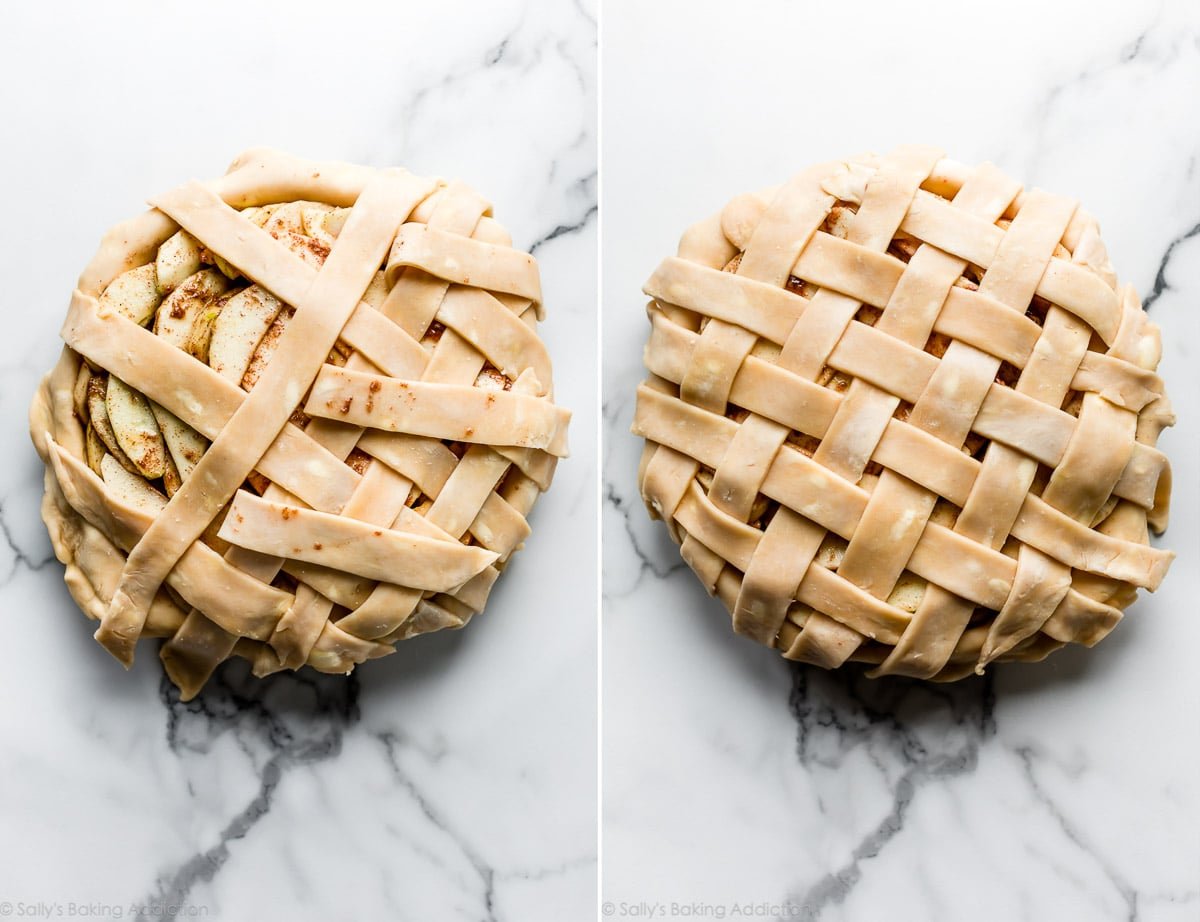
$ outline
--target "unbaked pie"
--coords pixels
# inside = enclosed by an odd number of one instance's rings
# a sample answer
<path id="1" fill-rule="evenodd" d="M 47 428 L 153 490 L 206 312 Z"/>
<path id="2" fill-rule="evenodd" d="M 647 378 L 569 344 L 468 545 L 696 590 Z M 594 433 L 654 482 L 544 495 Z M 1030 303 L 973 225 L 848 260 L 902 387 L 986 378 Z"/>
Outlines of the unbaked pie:
<path id="1" fill-rule="evenodd" d="M 651 516 L 662 518 L 689 566 L 730 611 L 734 629 L 798 660 L 833 669 L 851 659 L 876 665 L 873 673 L 955 680 L 996 660 L 1037 660 L 1067 643 L 1094 644 L 1111 630 L 1138 591 L 1158 587 L 1174 555 L 1149 545 L 1148 531 L 1166 527 L 1171 472 L 1156 439 L 1174 419 L 1156 371 L 1162 344 L 1131 286 L 1118 286 L 1094 219 L 1068 199 L 1022 186 L 989 164 L 970 169 L 926 147 L 904 147 L 883 158 L 871 155 L 809 168 L 778 188 L 740 197 L 684 234 L 677 255 L 662 262 L 645 286 L 652 332 L 644 356 L 651 377 L 639 387 L 633 431 L 647 440 L 638 479 Z"/>
<path id="2" fill-rule="evenodd" d="M 140 636 L 167 637 L 160 658 L 185 697 L 195 694 L 219 662 L 234 654 L 248 657 L 258 675 L 305 666 L 342 673 L 417 634 L 462 625 L 483 607 L 495 578 L 529 533 L 526 517 L 565 452 L 568 412 L 553 403 L 550 360 L 535 328 L 542 311 L 538 266 L 491 216 L 489 204 L 461 183 L 420 178 L 402 170 L 311 162 L 263 149 L 244 154 L 215 183 L 190 182 L 153 200 L 152 210 L 111 230 L 78 283 L 62 333 L 67 348 L 36 394 L 31 411 L 31 435 L 47 467 L 43 515 L 72 594 L 85 613 L 100 622 L 95 638 L 127 666 Z"/>

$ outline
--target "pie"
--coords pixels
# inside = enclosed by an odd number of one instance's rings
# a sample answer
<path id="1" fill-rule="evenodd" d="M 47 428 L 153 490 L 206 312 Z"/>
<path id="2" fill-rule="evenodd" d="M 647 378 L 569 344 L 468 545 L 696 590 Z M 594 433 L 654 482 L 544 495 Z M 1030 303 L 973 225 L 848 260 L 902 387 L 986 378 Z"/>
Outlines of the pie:
<path id="1" fill-rule="evenodd" d="M 402 170 L 308 161 L 269 150 L 253 150 L 236 159 L 225 176 L 211 183 L 190 182 L 150 201 L 153 209 L 110 230 L 77 284 L 62 332 L 67 347 L 32 401 L 31 434 L 46 468 L 43 514 L 72 595 L 84 613 L 100 623 L 95 638 L 127 667 L 139 637 L 162 637 L 163 667 L 186 699 L 196 693 L 219 663 L 234 654 L 250 659 L 257 675 L 304 666 L 335 673 L 394 651 L 396 641 L 434 630 L 460 627 L 483 608 L 494 580 L 530 531 L 526 516 L 565 452 L 569 413 L 552 402 L 551 362 L 535 328 L 543 313 L 538 268 L 533 256 L 515 249 L 485 200 L 460 183 L 421 178 Z"/>
<path id="2" fill-rule="evenodd" d="M 1155 441 L 1174 420 L 1157 368 L 1162 344 L 1132 288 L 1118 285 L 1094 220 L 1072 200 L 1020 185 L 990 164 L 969 168 L 930 148 L 914 146 L 812 167 L 775 189 L 736 197 L 718 214 L 690 228 L 645 285 L 651 330 L 644 356 L 650 376 L 638 389 L 633 431 L 646 440 L 638 481 L 651 516 L 662 519 L 686 563 L 731 612 L 733 629 L 797 660 L 833 669 L 850 660 L 873 664 L 873 672 L 952 681 L 995 661 L 1037 660 L 1068 643 L 1094 644 L 1111 630 L 1140 589 L 1156 590 L 1174 555 L 1149 545 L 1148 528 L 1160 534 L 1167 522 L 1171 470 Z"/>

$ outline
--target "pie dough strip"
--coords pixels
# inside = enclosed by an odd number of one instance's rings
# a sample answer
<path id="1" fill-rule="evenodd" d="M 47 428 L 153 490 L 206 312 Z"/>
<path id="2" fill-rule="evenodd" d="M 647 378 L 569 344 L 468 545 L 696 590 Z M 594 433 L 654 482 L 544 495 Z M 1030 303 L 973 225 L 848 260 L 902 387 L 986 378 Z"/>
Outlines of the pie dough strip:
<path id="1" fill-rule="evenodd" d="M 776 634 L 796 590 L 818 549 L 825 533 L 817 526 L 780 508 L 757 545 L 764 548 L 763 556 L 748 568 L 730 608 L 734 631 L 769 643 Z M 773 197 L 745 243 L 736 277 L 741 284 L 752 285 L 756 280 L 782 288 L 787 282 L 790 268 L 820 226 L 833 199 L 827 194 L 813 194 L 818 174 L 812 170 L 786 183 Z M 759 415 L 746 420 L 723 453 L 720 465 L 715 465 L 711 492 L 718 507 L 736 511 L 747 519 L 753 506 L 752 488 L 756 494 L 788 434 L 786 428 Z M 711 319 L 705 333 L 717 326 L 745 337 L 746 354 L 754 344 L 755 334 L 736 324 Z M 724 369 L 723 393 L 728 396 L 741 363 Z M 698 346 L 692 350 L 689 372 L 697 365 Z M 747 455 L 752 452 L 758 454 L 753 463 Z M 788 554 L 780 553 L 786 540 Z M 680 397 L 687 397 L 681 382 Z M 720 579 L 713 579 L 714 591 Z"/>
<path id="2" fill-rule="evenodd" d="M 872 252 L 886 249 L 920 184 L 938 158 L 938 151 L 928 147 L 902 147 L 889 156 L 864 190 L 863 202 L 847 231 L 847 242 Z M 819 291 L 810 305 L 814 310 L 803 312 L 789 332 L 778 360 L 780 365 L 797 373 L 802 378 L 814 378 L 827 363 L 838 342 L 851 327 L 860 303 L 829 291 Z M 735 627 L 744 614 L 753 633 L 767 634 L 760 619 L 765 608 L 774 608 L 768 630 L 772 636 L 761 638 L 769 642 L 782 623 L 791 597 L 799 593 L 796 589 L 780 596 L 773 606 L 765 605 L 761 592 L 777 584 L 777 578 L 765 574 L 761 568 L 753 567 L 744 580 L 733 613 Z M 839 657 L 855 647 L 843 631 L 831 627 L 828 615 L 839 614 L 817 610 L 807 624 L 815 629 L 790 652 L 805 658 L 828 661 L 837 649 Z M 805 568 L 816 534 L 797 534 L 805 554 L 792 563 L 793 573 L 801 575 L 800 593 L 803 589 Z M 801 254 L 799 262 L 804 262 L 804 252 L 818 252 L 824 238 L 815 237 Z M 760 461 L 763 470 L 756 479 L 760 487 L 772 460 L 766 456 Z M 821 640 L 834 641 L 835 647 L 828 650 L 816 650 Z M 791 526 L 790 532 L 804 532 L 804 526 Z"/>
<path id="3" fill-rule="evenodd" d="M 1078 643 L 1090 647 L 1105 637 L 1124 616 L 1121 610 L 1092 599 L 1072 588 L 1040 630 L 1056 640 Z"/>
<path id="4" fill-rule="evenodd" d="M 401 272 L 385 275 L 392 287 L 380 310 L 415 340 L 420 340 L 427 332 L 448 292 L 451 283 L 414 267 L 402 267 Z M 414 220 L 424 220 L 441 231 L 470 235 L 481 235 L 490 210 L 488 203 L 463 184 L 454 181 L 422 204 L 430 209 L 428 215 L 422 215 L 419 208 Z M 497 239 L 485 241 L 499 243 L 507 240 L 506 235 L 500 234 Z"/>
<path id="5" fill-rule="evenodd" d="M 245 624 L 247 636 L 264 636 L 291 603 L 290 594 L 262 583 L 227 564 L 218 553 L 202 543 L 196 542 L 188 548 L 168 575 L 166 582 L 191 605 L 214 613 L 217 618 L 230 609 L 235 599 L 239 624 Z M 58 483 L 67 502 L 90 524 L 104 534 L 118 547 L 126 551 L 133 548 L 157 518 L 153 513 L 130 506 L 111 493 L 100 478 L 51 439 L 47 439 L 50 456 Z"/>
<path id="6" fill-rule="evenodd" d="M 1156 587 L 1172 557 L 1167 552 L 1104 535 L 1057 513 L 1036 497 L 1026 496 L 1012 533 L 1020 540 L 1036 543 L 1052 554 L 1073 553 L 1070 565 L 1123 580 L 1136 579 L 1144 588 Z M 801 515 L 846 538 L 853 539 L 862 513 L 872 496 L 792 450 L 784 449 L 777 454 L 762 488 L 765 495 L 788 505 Z M 672 397 L 641 384 L 632 432 L 668 447 L 711 467 L 732 438 L 738 424 L 693 408 Z M 921 542 L 927 542 L 946 530 L 931 523 L 922 530 Z M 1010 569 L 1011 561 L 1007 558 L 991 576 L 997 578 Z M 1073 532 L 1066 543 L 1057 537 L 1065 528 Z M 985 559 L 995 560 L 1003 555 L 989 551 Z M 934 561 L 937 553 L 930 553 L 924 559 Z M 1002 595 L 994 608 L 1004 604 Z"/>
<path id="7" fill-rule="evenodd" d="M 371 588 L 369 594 L 342 622 L 348 629 L 390 639 L 420 631 L 422 623 L 432 623 L 424 615 L 436 609 L 422 602 L 420 594 L 391 584 L 380 584 Z M 446 303 L 470 296 L 471 289 L 447 283 L 412 267 L 404 269 L 381 309 L 414 337 L 420 337 Z M 443 191 L 427 220 L 438 229 L 448 233 L 471 233 L 488 243 L 510 245 L 507 235 L 481 216 L 488 210 L 485 202 L 464 187 L 453 185 Z M 464 384 L 473 383 L 483 364 L 482 356 L 452 329 L 447 327 L 421 375 L 422 379 Z M 458 461 L 440 442 L 397 434 L 367 432 L 363 442 L 372 439 L 390 456 L 397 470 L 406 470 L 397 458 L 431 456 L 445 459 L 444 473 L 435 486 L 426 480 L 418 482 L 426 496 L 436 497 Z M 523 515 L 494 494 L 488 496 L 473 525 L 477 539 L 482 534 L 485 540 L 520 542 L 528 529 Z M 494 568 L 481 574 L 456 594 L 480 609 L 497 572 Z M 501 295 L 498 300 L 516 315 L 524 314 L 530 303 Z M 554 459 L 539 452 L 550 464 L 533 462 L 533 454 L 518 449 L 526 463 L 535 463 L 548 479 Z M 525 390 L 532 383 L 528 377 L 513 386 Z M 491 546 L 506 558 L 510 547 Z M 496 515 L 497 528 L 489 528 L 485 523 Z M 418 622 L 410 624 L 414 611 Z M 441 627 L 450 622 L 438 621 Z"/>
<path id="8" fill-rule="evenodd" d="M 130 556 L 107 618 L 101 624 L 95 637 L 126 665 L 132 663 L 133 645 L 144 621 L 148 601 L 184 549 L 194 541 L 240 485 L 284 426 L 359 301 L 384 254 L 396 225 L 428 191 L 427 183 L 402 172 L 384 171 L 365 188 L 316 280 L 301 292 L 286 271 L 276 273 L 272 266 L 290 266 L 296 257 L 198 183 L 186 184 L 154 203 L 201 241 L 219 240 L 218 253 L 297 310 L 281 339 L 272 361 L 202 458 L 190 478 L 185 481 Z"/>
<path id="9" fill-rule="evenodd" d="M 469 385 L 444 384 L 427 381 L 405 381 L 324 365 L 317 376 L 304 409 L 309 415 L 345 421 L 364 427 L 471 443 L 505 444 L 542 449 L 558 457 L 566 456 L 566 432 L 571 412 L 544 399 L 506 391 L 489 391 Z"/>
<path id="10" fill-rule="evenodd" d="M 69 346 L 177 416 L 208 439 L 216 439 L 245 399 L 246 393 L 180 349 L 115 312 L 102 310 L 93 297 L 75 292 L 61 335 Z M 255 467 L 314 507 L 336 512 L 352 493 L 360 476 L 322 448 L 295 426 L 287 423 Z"/>
<path id="11" fill-rule="evenodd" d="M 340 642 L 331 647 L 320 639 L 329 625 L 330 598 L 353 610 L 369 599 L 376 585 L 341 572 L 291 561 L 283 564 L 293 575 L 309 580 L 324 595 L 301 591 L 294 606 L 280 622 L 268 648 L 264 648 L 254 668 L 259 675 L 288 666 L 296 669 L 321 644 L 323 668 L 332 666 L 333 649 L 349 650 Z M 396 322 L 426 304 L 430 318 L 444 300 L 448 285 L 415 270 L 409 270 L 397 281 L 382 303 L 370 344 L 364 344 L 361 350 L 394 378 L 419 378 L 429 366 L 429 354 Z M 381 465 L 373 465 L 342 513 L 381 525 L 390 525 L 406 512 L 397 499 L 407 495 L 411 485 Z M 429 219 L 442 221 L 448 214 L 475 223 L 488 206 L 476 195 L 457 183 L 430 197 L 441 199 Z M 309 425 L 309 432 L 344 457 L 359 442 L 365 430 L 347 424 L 317 418 Z M 421 591 L 394 586 L 389 590 L 399 610 L 410 612 L 421 598 Z M 370 361 L 353 354 L 345 366 L 351 370 L 373 371 Z M 358 333 L 349 329 L 354 319 L 342 332 L 342 340 L 350 342 Z M 489 584 L 499 572 L 490 567 Z M 420 336 L 424 327 L 417 325 L 415 335 Z M 417 209 L 429 208 L 427 198 Z M 473 290 L 459 287 L 457 291 L 467 293 Z M 478 576 L 471 585 L 481 584 Z M 450 454 L 450 466 L 456 461 Z"/>
<path id="12" fill-rule="evenodd" d="M 444 299 L 437 313 L 437 319 L 469 342 L 480 352 L 505 376 L 514 380 L 526 369 L 532 369 L 538 380 L 548 388 L 551 379 L 551 363 L 545 345 L 529 326 L 487 291 L 473 288 L 463 288 L 458 296 Z"/>
<path id="13" fill-rule="evenodd" d="M 417 342 L 380 311 L 359 306 L 341 332 L 339 339 L 355 351 L 347 365 L 357 357 L 368 364 L 361 370 L 368 370 L 372 365 L 392 376 L 401 378 L 418 377 L 428 360 L 428 356 Z"/>
<path id="14" fill-rule="evenodd" d="M 824 528 L 849 540 L 867 503 L 868 494 L 794 450 L 780 450 L 763 485 L 763 494 L 780 502 Z M 924 578 L 942 580 L 959 594 L 972 598 L 980 605 L 999 608 L 1006 597 L 1014 568 L 1013 561 L 997 552 L 978 546 L 945 528 L 932 524 L 926 526 L 909 567 Z M 647 396 L 651 391 L 641 387 L 633 432 L 685 453 L 711 467 L 733 437 L 730 429 L 738 424 L 712 415 L 699 426 L 661 425 L 654 418 L 656 410 L 668 409 Z M 674 402 L 675 416 L 703 413 L 680 402 Z M 953 569 L 945 573 L 947 560 L 956 561 Z"/>
<path id="15" fill-rule="evenodd" d="M 100 620 L 119 578 L 124 555 L 104 534 L 77 514 L 64 498 L 50 462 L 45 471 L 44 482 L 47 492 L 43 499 L 42 514 L 54 522 L 50 529 L 55 555 L 65 567 L 65 581 L 71 594 L 89 620 Z M 171 636 L 183 620 L 183 613 L 166 592 L 162 591 L 156 597 L 146 622 L 146 636 L 157 637 Z"/>
<path id="16" fill-rule="evenodd" d="M 929 195 L 919 195 L 920 208 L 914 207 L 901 227 L 907 234 L 988 270 L 1007 235 L 1005 230 L 964 212 L 953 204 Z M 1120 323 L 1120 307 L 1115 292 L 1097 275 L 1085 268 L 1052 256 L 1036 286 L 1035 294 L 1074 314 L 1093 328 L 1107 345 L 1111 345 Z M 1035 189 L 1027 197 L 1037 194 Z"/>
<path id="17" fill-rule="evenodd" d="M 1028 196 L 1003 238 L 980 284 L 980 290 L 1021 312 L 1029 302 L 1078 204 L 1036 190 Z M 984 546 L 1002 547 L 1037 471 L 1037 462 L 995 441 L 988 446 L 980 472 L 956 522 L 955 531 Z M 942 580 L 928 586 L 904 636 L 878 668 L 876 674 L 902 674 L 928 679 L 945 665 L 973 610 L 971 602 Z M 1058 308 L 1051 308 L 1038 343 L 1018 382 L 1018 389 L 1056 404 L 1060 404 L 1091 337 L 1078 335 L 1085 328 L 1079 320 Z M 964 367 L 964 359 L 993 377 L 999 369 L 999 361 L 957 341 L 950 345 L 929 386 Z M 1036 565 L 1040 558 L 1023 555 L 1021 565 Z M 927 399 L 923 394 L 912 415 L 917 417 Z M 1023 613 L 1023 607 L 1010 607 L 1009 612 Z"/>
<path id="18" fill-rule="evenodd" d="M 670 256 L 657 269 L 643 289 L 646 294 L 658 300 L 686 307 L 706 316 L 737 324 L 763 338 L 780 345 L 785 342 L 795 323 L 808 307 L 809 299 L 788 290 L 767 285 L 742 276 L 716 270 Z M 958 287 L 951 287 L 934 322 L 933 331 L 965 342 L 1022 368 L 1040 335 L 1040 327 L 1032 320 L 977 292 Z"/>
<path id="19" fill-rule="evenodd" d="M 754 334 L 734 325 L 715 320 L 709 322 L 699 335 L 680 382 L 680 397 L 688 403 L 718 413 L 724 413 L 729 399 L 730 389 L 737 370 L 748 356 L 756 341 Z"/>
<path id="20" fill-rule="evenodd" d="M 661 519 L 666 526 L 673 540 L 678 544 L 682 541 L 674 519 L 674 512 L 699 468 L 698 461 L 664 446 L 647 442 L 640 465 L 638 481 L 641 487 L 641 496 L 651 517 Z"/>
<path id="21" fill-rule="evenodd" d="M 422 492 L 436 499 L 426 515 L 427 521 L 445 531 L 454 541 L 469 530 L 486 547 L 496 550 L 503 561 L 529 532 L 524 517 L 493 490 L 507 471 L 509 462 L 486 446 L 471 446 L 464 457 L 451 467 L 443 465 L 441 470 L 432 472 L 438 483 L 423 481 Z M 419 597 L 397 586 L 381 583 L 373 589 L 369 597 L 343 620 L 356 635 L 379 638 L 403 630 L 404 622 L 420 601 Z M 389 451 L 388 439 L 396 437 L 380 433 L 386 454 L 397 464 L 402 464 L 413 455 L 402 442 L 395 445 L 400 451 Z M 513 384 L 513 393 L 531 393 L 539 386 L 535 375 L 527 371 Z M 426 449 L 425 457 L 436 465 L 437 450 Z M 454 456 L 445 447 L 435 443 L 443 458 Z M 484 588 L 484 599 L 491 584 L 490 579 Z M 446 488 L 453 479 L 455 486 Z"/>
<path id="22" fill-rule="evenodd" d="M 310 581 L 316 592 L 301 584 L 294 605 L 279 622 L 268 644 L 263 647 L 255 663 L 255 675 L 264 675 L 285 667 L 298 668 L 309 658 L 327 626 L 333 600 L 352 608 L 367 598 L 373 585 L 359 581 L 345 572 L 273 558 L 268 562 L 277 570 L 280 565 L 303 582 Z M 427 353 L 394 322 L 397 289 L 393 288 L 378 312 L 359 307 L 341 334 L 341 339 L 361 351 L 348 359 L 347 368 L 373 371 L 372 364 L 363 354 L 394 377 L 418 377 L 429 361 Z M 406 496 L 411 486 L 382 467 L 371 467 L 342 510 L 343 515 L 389 527 L 405 509 L 395 501 Z M 308 428 L 311 437 L 345 459 L 363 433 L 361 428 L 315 418 Z M 329 658 L 335 649 L 358 656 L 371 652 L 374 647 L 347 645 L 340 628 L 326 640 L 323 665 L 332 668 Z M 277 501 L 286 498 L 274 484 L 264 498 Z M 357 585 L 362 595 L 349 594 Z M 410 590 L 414 598 L 420 598 L 420 591 Z M 359 318 L 371 318 L 365 322 L 355 322 Z"/>
<path id="23" fill-rule="evenodd" d="M 814 437 L 823 438 L 845 396 L 798 377 L 772 363 L 751 355 L 746 359 L 734 380 L 730 393 L 731 403 Z M 1065 450 L 1077 421 L 1070 414 L 1042 404 L 1001 385 L 992 385 L 973 426 L 985 436 L 1010 445 L 1049 465 L 1056 465 Z M 906 422 L 889 418 L 885 432 L 871 458 L 960 505 L 967 495 L 952 484 L 963 483 L 968 468 L 978 469 L 978 462 L 943 442 L 935 445 L 926 440 L 921 452 L 913 453 L 904 449 L 920 430 Z M 662 311 L 651 308 L 652 333 L 645 357 L 650 372 L 677 384 L 696 334 L 671 323 Z M 1113 492 L 1148 509 L 1154 508 L 1155 488 L 1166 465 L 1165 455 L 1139 442 Z M 922 454 L 936 452 L 937 463 L 924 464 Z M 1023 414 L 1029 414 L 1024 424 L 1013 422 Z M 972 471 L 966 489 L 975 477 Z"/>
<path id="24" fill-rule="evenodd" d="M 389 254 L 386 271 L 389 284 L 394 284 L 405 267 L 414 267 L 445 281 L 514 295 L 533 302 L 539 320 L 544 319 L 542 315 L 540 280 L 536 261 L 533 256 L 510 247 L 483 242 L 425 224 L 403 224 L 396 235 Z"/>
<path id="25" fill-rule="evenodd" d="M 341 162 L 312 160 L 265 147 L 247 149 L 233 161 L 225 174 L 204 184 L 233 208 L 241 208 L 299 200 L 312 199 L 339 207 L 352 207 L 366 187 L 380 172 L 374 168 Z"/>
<path id="26" fill-rule="evenodd" d="M 838 577 L 819 563 L 813 562 L 809 566 L 803 579 L 797 582 L 802 595 L 798 600 L 834 617 L 847 626 L 867 636 L 895 644 L 908 621 L 905 613 L 869 596 Z M 763 533 L 720 511 L 693 480 L 677 510 L 678 520 L 688 533 L 730 564 L 745 572 L 755 560 Z M 792 586 L 787 591 L 790 597 L 798 588 Z"/>
<path id="27" fill-rule="evenodd" d="M 985 666 L 1036 633 L 1062 602 L 1071 587 L 1071 571 L 1060 565 L 1050 557 L 1025 544 L 1019 549 L 1017 571 L 1009 597 L 992 622 L 981 648 L 975 669 L 976 674 L 982 674 Z"/>
<path id="28" fill-rule="evenodd" d="M 336 515 L 270 502 L 239 489 L 218 534 L 225 541 L 276 557 L 290 557 L 373 579 L 399 583 L 420 590 L 445 591 L 457 588 L 498 558 L 493 552 L 411 531 L 375 528 L 372 524 Z"/>

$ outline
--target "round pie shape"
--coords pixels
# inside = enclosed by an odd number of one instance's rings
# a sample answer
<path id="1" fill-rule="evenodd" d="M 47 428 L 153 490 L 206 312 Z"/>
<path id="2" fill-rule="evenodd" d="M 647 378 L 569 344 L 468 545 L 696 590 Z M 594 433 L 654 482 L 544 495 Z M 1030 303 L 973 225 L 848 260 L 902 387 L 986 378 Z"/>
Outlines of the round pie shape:
<path id="1" fill-rule="evenodd" d="M 644 356 L 651 376 L 639 387 L 633 432 L 646 440 L 638 481 L 651 517 L 662 518 L 690 568 L 731 613 L 734 629 L 797 660 L 832 669 L 852 660 L 874 664 L 873 672 L 953 681 L 995 661 L 1037 660 L 1067 643 L 1094 644 L 1110 631 L 1141 588 L 1155 590 L 1174 555 L 1148 545 L 1148 528 L 1160 533 L 1166 525 L 1171 471 L 1156 439 L 1174 420 L 1157 368 L 1162 344 L 1132 288 L 1118 285 L 1094 220 L 1072 200 L 1023 186 L 990 164 L 968 167 L 931 148 L 912 146 L 812 167 L 775 189 L 740 196 L 684 234 L 677 255 L 664 260 L 646 284 L 651 332 Z"/>
<path id="2" fill-rule="evenodd" d="M 62 332 L 67 347 L 32 401 L 31 434 L 46 468 L 43 515 L 73 598 L 99 626 L 95 638 L 128 667 L 141 636 L 166 638 L 159 655 L 185 699 L 194 695 L 221 661 L 234 654 L 250 659 L 257 675 L 309 665 L 324 672 L 347 672 L 360 662 L 394 652 L 397 640 L 463 624 L 483 608 L 493 582 L 529 532 L 526 517 L 565 452 L 569 413 L 553 403 L 550 359 L 535 329 L 542 312 L 539 273 L 533 256 L 516 249 L 484 199 L 461 183 L 422 178 L 404 171 L 304 160 L 270 150 L 252 150 L 236 159 L 225 176 L 209 183 L 190 182 L 151 201 L 152 210 L 112 229 L 79 280 Z"/>

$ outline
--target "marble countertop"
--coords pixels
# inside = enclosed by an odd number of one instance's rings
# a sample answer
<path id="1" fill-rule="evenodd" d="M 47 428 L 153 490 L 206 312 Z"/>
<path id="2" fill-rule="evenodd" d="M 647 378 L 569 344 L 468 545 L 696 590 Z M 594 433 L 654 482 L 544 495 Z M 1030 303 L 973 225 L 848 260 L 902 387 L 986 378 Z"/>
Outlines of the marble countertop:
<path id="1" fill-rule="evenodd" d="M 165 4 L 143 0 L 121 4 L 24 3 L 8 9 L 0 43 L 6 216 L 0 228 L 6 334 L 0 338 L 0 532 L 0 608 L 6 650 L 0 696 L 0 915 L 130 919 L 138 907 L 153 917 L 254 919 L 550 920 L 590 918 L 596 907 L 595 349 L 596 150 L 595 3 L 381 4 L 267 3 Z M 423 637 L 346 678 L 303 673 L 254 682 L 240 663 L 224 668 L 200 697 L 184 705 L 164 679 L 152 644 L 143 645 L 130 675 L 98 647 L 66 591 L 38 515 L 42 473 L 25 431 L 28 399 L 59 351 L 58 332 L 75 279 L 107 226 L 142 209 L 146 197 L 192 177 L 215 176 L 243 148 L 266 144 L 300 153 L 462 178 L 489 197 L 519 246 L 533 249 L 540 262 L 549 318 L 542 330 L 557 364 L 557 400 L 572 409 L 571 454 L 531 518 L 535 532 L 497 587 L 487 611 L 462 632 Z"/>
<path id="2" fill-rule="evenodd" d="M 1191 629 L 1200 588 L 1200 431 L 1197 427 L 1200 325 L 1200 119 L 1200 19 L 1194 4 L 1096 6 L 1084 2 L 965 5 L 942 0 L 912 4 L 725 4 L 607 0 L 602 26 L 604 384 L 603 911 L 612 918 L 739 918 L 830 920 L 1088 920 L 1196 920 L 1200 915 L 1200 707 Z M 1138 287 L 1165 336 L 1162 368 L 1180 420 L 1160 441 L 1175 466 L 1174 520 L 1164 542 L 1180 555 L 1161 590 L 1143 598 L 1101 646 L 1060 651 L 1039 666 L 1001 666 L 982 678 L 942 687 L 804 669 L 731 634 L 725 610 L 707 597 L 637 498 L 635 475 L 640 444 L 628 434 L 646 327 L 640 285 L 689 224 L 714 212 L 734 194 L 779 182 L 806 164 L 902 142 L 936 143 L 966 163 L 990 159 L 1025 182 L 1078 197 L 1100 220 L 1118 273 Z"/>

